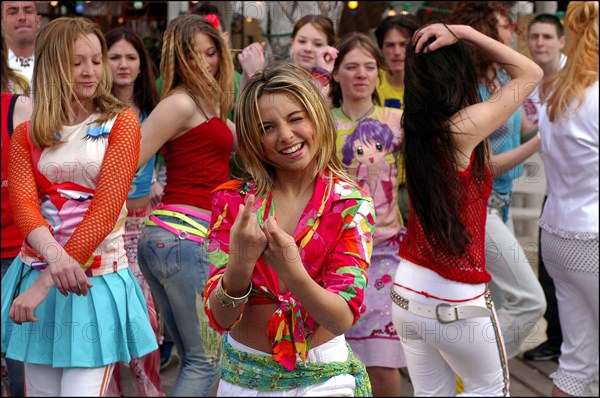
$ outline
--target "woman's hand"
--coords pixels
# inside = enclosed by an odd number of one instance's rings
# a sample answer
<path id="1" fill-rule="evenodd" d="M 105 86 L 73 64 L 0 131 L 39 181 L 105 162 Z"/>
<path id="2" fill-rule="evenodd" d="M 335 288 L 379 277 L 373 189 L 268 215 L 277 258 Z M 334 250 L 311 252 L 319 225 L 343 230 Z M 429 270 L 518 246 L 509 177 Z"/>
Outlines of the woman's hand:
<path id="1" fill-rule="evenodd" d="M 325 46 L 321 48 L 316 52 L 316 66 L 326 69 L 330 74 L 333 70 L 335 61 L 337 57 L 339 52 L 336 48 L 329 46 Z"/>
<path id="2" fill-rule="evenodd" d="M 80 264 L 70 256 L 67 253 L 61 246 L 60 251 L 54 258 L 47 257 L 46 260 L 54 284 L 62 295 L 66 297 L 69 291 L 80 296 L 87 296 L 88 290 L 92 286 Z"/>
<path id="3" fill-rule="evenodd" d="M 262 257 L 269 266 L 285 281 L 285 277 L 289 272 L 294 270 L 296 265 L 302 265 L 299 251 L 293 237 L 288 234 L 282 229 L 278 225 L 275 219 L 271 216 L 266 221 L 263 227 L 263 231 L 267 240 L 267 245 Z"/>
<path id="4" fill-rule="evenodd" d="M 155 181 L 151 186 L 151 198 L 150 203 L 152 208 L 156 207 L 161 201 L 163 195 L 164 189 L 163 185 L 158 181 Z"/>
<path id="5" fill-rule="evenodd" d="M 265 249 L 267 245 L 267 239 L 257 221 L 257 217 L 253 210 L 255 199 L 254 195 L 248 195 L 245 205 L 240 205 L 238 214 L 231 229 L 230 236 L 230 263 L 227 268 L 234 269 L 237 265 L 252 270 Z"/>
<path id="6" fill-rule="evenodd" d="M 249 78 L 257 71 L 263 68 L 265 63 L 265 51 L 266 45 L 265 41 L 260 43 L 256 42 L 251 44 L 244 48 L 240 54 L 238 54 L 238 59 L 242 68 L 244 74 Z"/>
<path id="7" fill-rule="evenodd" d="M 441 23 L 438 23 L 426 26 L 415 33 L 413 37 L 413 43 L 415 46 L 415 52 L 418 53 L 422 52 L 425 53 L 436 50 L 442 47 L 455 44 L 459 39 L 456 33 L 455 25 L 448 25 Z M 425 44 L 432 38 L 436 39 L 428 45 Z"/>
<path id="8" fill-rule="evenodd" d="M 47 270 L 42 271 L 39 277 L 29 288 L 14 299 L 9 312 L 9 317 L 14 323 L 19 325 L 25 322 L 37 322 L 38 318 L 35 316 L 34 312 L 41 302 L 46 298 L 49 291 L 53 284 L 50 272 Z"/>

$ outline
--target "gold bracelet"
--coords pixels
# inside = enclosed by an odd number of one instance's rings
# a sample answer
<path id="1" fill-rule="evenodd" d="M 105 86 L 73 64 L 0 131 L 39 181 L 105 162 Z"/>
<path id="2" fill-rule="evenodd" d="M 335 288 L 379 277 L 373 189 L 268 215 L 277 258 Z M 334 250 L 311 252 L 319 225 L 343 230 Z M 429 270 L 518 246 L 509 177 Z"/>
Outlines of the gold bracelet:
<path id="1" fill-rule="evenodd" d="M 234 308 L 247 303 L 248 302 L 248 298 L 252 290 L 252 283 L 251 281 L 247 292 L 244 296 L 240 297 L 232 297 L 226 293 L 223 287 L 223 276 L 219 280 L 216 290 L 216 297 L 223 307 L 227 307 Z"/>

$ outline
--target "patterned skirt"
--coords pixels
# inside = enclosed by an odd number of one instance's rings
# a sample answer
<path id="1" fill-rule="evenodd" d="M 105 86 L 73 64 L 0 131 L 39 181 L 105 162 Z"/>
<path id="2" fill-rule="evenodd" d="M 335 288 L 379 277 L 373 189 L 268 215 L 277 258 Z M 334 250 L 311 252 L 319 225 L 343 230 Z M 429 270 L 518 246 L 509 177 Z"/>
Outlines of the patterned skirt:
<path id="1" fill-rule="evenodd" d="M 352 328 L 345 333 L 346 339 L 358 359 L 362 361 L 367 367 L 374 366 L 393 368 L 399 368 L 407 366 L 401 343 L 392 321 L 392 302 L 390 298 L 391 289 L 393 285 L 395 273 L 400 263 L 400 258 L 398 254 L 399 244 L 397 239 L 392 239 L 374 247 L 371 259 L 371 266 L 367 269 L 368 281 L 360 318 Z"/>

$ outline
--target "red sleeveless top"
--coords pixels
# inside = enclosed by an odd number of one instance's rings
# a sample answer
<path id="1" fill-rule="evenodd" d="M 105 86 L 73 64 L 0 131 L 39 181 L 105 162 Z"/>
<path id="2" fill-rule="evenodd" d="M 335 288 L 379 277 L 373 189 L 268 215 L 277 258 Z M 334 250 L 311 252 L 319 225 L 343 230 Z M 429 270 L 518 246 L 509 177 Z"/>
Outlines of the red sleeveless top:
<path id="1" fill-rule="evenodd" d="M 472 174 L 473 156 L 467 169 L 463 171 L 455 170 L 461 182 L 465 188 L 460 198 L 461 219 L 471 237 L 471 242 L 466 248 L 465 255 L 455 256 L 450 254 L 441 249 L 439 245 L 432 245 L 427 239 L 420 222 L 411 205 L 411 207 L 406 235 L 400 247 L 399 253 L 401 257 L 413 263 L 432 270 L 444 278 L 458 282 L 474 284 L 490 282 L 491 277 L 485 268 L 486 259 L 485 254 L 485 227 L 488 208 L 487 204 L 492 187 L 492 177 L 487 165 L 485 176 L 477 177 Z"/>
<path id="2" fill-rule="evenodd" d="M 213 117 L 195 127 L 184 134 L 166 143 L 163 147 L 163 152 L 167 175 L 167 182 L 162 199 L 163 204 L 184 204 L 210 210 L 211 206 L 212 190 L 229 180 L 229 159 L 233 144 L 233 136 L 226 123 L 217 117 Z"/>
<path id="3" fill-rule="evenodd" d="M 2 136 L 1 155 L 1 229 L 2 236 L 1 242 L 1 258 L 7 258 L 16 257 L 20 251 L 23 239 L 14 222 L 14 217 L 9 198 L 8 189 L 8 165 L 9 159 L 10 137 L 14 128 L 12 119 L 15 101 L 20 96 L 3 92 L 1 94 L 1 132 Z"/>

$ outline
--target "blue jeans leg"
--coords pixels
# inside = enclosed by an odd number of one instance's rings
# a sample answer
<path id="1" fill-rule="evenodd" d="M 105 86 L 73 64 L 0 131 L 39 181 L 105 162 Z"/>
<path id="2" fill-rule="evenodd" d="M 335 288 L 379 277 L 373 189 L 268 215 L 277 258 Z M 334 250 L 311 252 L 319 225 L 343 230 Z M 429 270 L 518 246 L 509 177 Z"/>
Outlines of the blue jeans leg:
<path id="1" fill-rule="evenodd" d="M 10 390 L 12 396 L 24 396 L 24 366 L 23 362 L 18 361 L 6 358 L 6 363 L 8 375 L 8 381 Z M 1 258 L 1 273 L 2 277 L 3 277 L 15 258 Z M 1 355 L 4 357 L 4 354 Z"/>
<path id="2" fill-rule="evenodd" d="M 190 240 L 180 239 L 172 233 L 158 226 L 146 226 L 140 238 L 138 246 L 138 259 L 141 270 L 151 289 L 164 320 L 176 346 L 180 362 L 177 379 L 171 395 L 176 396 L 207 396 L 212 386 L 219 377 L 220 355 L 215 357 L 206 354 L 216 347 L 205 347 L 202 338 L 200 321 L 196 307 L 197 296 L 203 294 L 208 275 L 208 262 L 206 250 L 203 244 Z M 164 221 L 179 223 L 178 219 L 170 217 L 159 217 Z M 194 220 L 208 227 L 207 222 L 199 219 Z"/>

